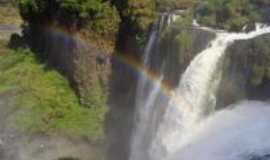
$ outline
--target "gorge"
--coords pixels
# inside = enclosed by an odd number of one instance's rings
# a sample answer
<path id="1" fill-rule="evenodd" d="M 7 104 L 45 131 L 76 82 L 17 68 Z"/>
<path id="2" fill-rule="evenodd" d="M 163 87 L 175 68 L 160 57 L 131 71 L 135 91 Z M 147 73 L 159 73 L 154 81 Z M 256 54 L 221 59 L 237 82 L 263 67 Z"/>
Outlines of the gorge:
<path id="1" fill-rule="evenodd" d="M 116 0 L 13 0 L 0 0 L 0 159 L 7 160 L 266 160 L 270 159 L 270 144 L 268 136 L 270 131 L 270 107 L 269 102 L 270 92 L 270 3 L 266 0 Z"/>

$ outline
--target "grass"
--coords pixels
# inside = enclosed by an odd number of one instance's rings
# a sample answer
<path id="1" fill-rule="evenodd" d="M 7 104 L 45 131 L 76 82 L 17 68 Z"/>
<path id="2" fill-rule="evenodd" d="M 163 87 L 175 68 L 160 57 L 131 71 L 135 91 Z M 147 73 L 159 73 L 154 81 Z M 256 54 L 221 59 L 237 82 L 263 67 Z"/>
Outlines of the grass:
<path id="1" fill-rule="evenodd" d="M 73 137 L 83 137 L 88 138 L 91 140 L 97 140 L 103 138 L 103 121 L 107 110 L 106 106 L 100 107 L 86 108 L 80 105 L 77 97 L 71 89 L 67 80 L 62 75 L 55 71 L 50 69 L 44 64 L 40 63 L 35 54 L 28 50 L 20 49 L 19 50 L 10 52 L 9 54 L 0 54 L 0 93 L 11 91 L 11 90 L 16 91 L 17 95 L 15 99 L 19 109 L 23 111 L 19 113 L 17 118 L 18 124 L 22 130 L 34 133 L 59 134 L 64 134 Z"/>
<path id="2" fill-rule="evenodd" d="M 14 7 L 11 5 L 4 5 L 0 6 L 0 24 L 11 24 L 19 26 L 21 23 L 22 25 L 22 20 L 19 13 L 18 9 Z"/>

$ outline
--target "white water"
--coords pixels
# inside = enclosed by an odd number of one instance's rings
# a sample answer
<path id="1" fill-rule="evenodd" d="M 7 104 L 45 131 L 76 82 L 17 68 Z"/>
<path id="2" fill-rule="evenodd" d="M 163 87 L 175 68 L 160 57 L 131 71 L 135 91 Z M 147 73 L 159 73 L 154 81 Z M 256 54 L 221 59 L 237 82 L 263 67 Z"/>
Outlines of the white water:
<path id="1" fill-rule="evenodd" d="M 248 160 L 255 156 L 258 157 L 262 157 L 268 154 L 269 156 L 270 146 L 270 140 L 269 136 L 270 130 L 270 105 L 266 103 L 260 102 L 250 101 L 246 101 L 235 105 L 230 108 L 216 113 L 198 124 L 196 130 L 193 131 L 192 141 L 187 145 L 183 146 L 178 150 L 174 154 L 170 155 L 170 160 Z"/>
<path id="2" fill-rule="evenodd" d="M 221 77 L 219 65 L 224 55 L 226 48 L 236 40 L 240 40 L 251 39 L 270 32 L 270 27 L 257 24 L 256 30 L 248 33 L 227 33 L 227 32 L 199 26 L 195 23 L 198 28 L 216 33 L 216 38 L 210 43 L 208 47 L 196 56 L 192 61 L 182 76 L 179 86 L 172 97 L 163 117 L 159 117 L 154 113 L 158 108 L 155 102 L 158 98 L 160 87 L 159 83 L 153 86 L 142 76 L 138 86 L 136 103 L 137 111 L 136 115 L 137 117 L 131 148 L 131 153 L 130 160 L 212 160 L 243 160 L 238 156 L 255 155 L 262 155 L 264 151 L 270 151 L 269 142 L 266 145 L 260 144 L 267 135 L 260 132 L 265 130 L 265 132 L 270 131 L 270 125 L 263 125 L 256 130 L 257 125 L 260 125 L 264 120 L 269 123 L 270 118 L 266 118 L 266 114 L 258 115 L 261 113 L 270 113 L 270 108 L 262 107 L 267 104 L 251 102 L 242 103 L 240 106 L 233 110 L 221 112 L 214 114 L 216 102 L 216 90 L 219 85 Z M 149 56 L 152 49 L 147 49 L 144 65 L 148 67 Z M 236 116 L 240 111 L 249 114 L 247 118 L 243 120 L 243 115 Z M 256 116 L 260 117 L 262 122 L 255 121 Z M 246 134 L 247 130 L 253 132 L 242 137 L 241 134 Z M 148 48 L 153 45 L 150 38 Z M 222 122 L 222 118 L 228 120 L 227 123 Z M 236 142 L 235 146 L 227 142 Z M 230 129 L 232 133 L 225 134 Z M 230 121 L 226 117 L 232 116 Z M 157 123 L 158 118 L 163 120 Z M 170 15 L 167 23 L 170 23 Z M 238 131 L 238 127 L 244 125 Z M 256 139 L 256 133 L 260 136 Z M 253 124 L 256 127 L 249 127 Z M 154 126 L 159 123 L 158 127 Z M 164 21 L 164 17 L 160 20 Z M 240 145 L 248 145 L 243 147 Z M 255 105 L 255 108 L 250 107 Z M 254 141 L 249 139 L 255 139 Z"/>

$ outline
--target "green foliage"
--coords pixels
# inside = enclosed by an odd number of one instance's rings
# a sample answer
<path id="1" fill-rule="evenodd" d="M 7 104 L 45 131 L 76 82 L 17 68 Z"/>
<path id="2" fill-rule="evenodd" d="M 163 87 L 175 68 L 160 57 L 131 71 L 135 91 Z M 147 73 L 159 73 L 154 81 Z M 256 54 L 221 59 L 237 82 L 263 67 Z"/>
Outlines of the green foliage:
<path id="1" fill-rule="evenodd" d="M 260 19 L 260 13 L 257 9 L 256 11 L 256 6 L 249 0 L 205 0 L 199 7 L 197 11 L 198 18 L 200 23 L 211 26 L 229 30 L 238 31 L 242 29 L 245 25 L 253 25 L 255 21 L 259 21 Z"/>
<path id="2" fill-rule="evenodd" d="M 20 10 L 22 17 L 28 22 L 32 24 L 47 24 L 54 23 L 59 24 L 63 26 L 67 26 L 70 29 L 79 29 L 88 26 L 90 30 L 95 31 L 100 34 L 116 33 L 118 30 L 118 24 L 120 20 L 118 13 L 115 8 L 108 2 L 100 0 L 53 0 L 49 1 L 37 0 L 17 0 Z"/>
<path id="3" fill-rule="evenodd" d="M 95 17 L 95 19 L 91 21 L 92 20 L 89 20 L 88 25 L 89 29 L 101 35 L 109 35 L 114 36 L 114 34 L 118 32 L 119 28 L 120 18 L 118 12 L 116 8 L 111 6 L 110 5 L 109 3 L 105 3 L 103 6 L 103 10 L 102 15 Z"/>
<path id="4" fill-rule="evenodd" d="M 175 23 L 177 26 L 187 27 L 191 27 L 192 25 L 192 24 L 194 17 L 193 13 L 194 13 L 193 9 L 188 9 L 185 13 L 184 12 L 182 16 L 181 14 L 181 18 L 180 16 Z"/>
<path id="5" fill-rule="evenodd" d="M 156 0 L 157 6 L 158 9 L 164 11 L 164 10 L 166 11 L 176 9 L 185 9 L 194 7 L 198 2 L 198 0 Z"/>
<path id="6" fill-rule="evenodd" d="M 107 99 L 107 95 L 103 88 L 101 86 L 97 81 L 95 85 L 86 84 L 79 87 L 81 102 L 83 105 L 91 108 L 92 107 L 98 108 L 101 107 L 106 106 Z"/>
<path id="7" fill-rule="evenodd" d="M 99 45 L 104 43 L 98 41 L 100 37 L 112 41 L 112 45 L 116 40 L 116 36 L 120 28 L 120 30 L 123 37 L 129 35 L 134 36 L 132 37 L 140 36 L 146 33 L 155 20 L 156 16 L 156 5 L 155 0 L 52 0 L 48 1 L 36 0 L 17 0 L 20 8 L 20 12 L 25 21 L 31 24 L 46 25 L 51 25 L 49 24 L 64 26 L 69 30 L 76 31 L 79 29 L 83 29 L 83 34 L 89 36 L 89 40 L 97 40 Z"/>
<path id="8" fill-rule="evenodd" d="M 73 20 L 69 18 L 81 18 L 86 19 L 90 17 L 94 17 L 101 13 L 103 9 L 104 5 L 100 0 L 54 0 L 50 1 L 34 0 L 18 0 L 18 2 L 23 18 L 31 22 L 41 20 L 39 19 L 34 19 L 37 18 L 49 18 L 47 19 L 56 18 L 64 18 L 60 16 L 66 15 L 71 17 L 63 17 L 68 19 L 65 20 Z"/>
<path id="9" fill-rule="evenodd" d="M 126 16 L 129 17 L 129 20 L 132 25 L 136 25 L 134 27 L 139 30 L 143 30 L 144 31 L 148 29 L 149 25 L 151 25 L 152 24 L 155 17 L 155 11 L 154 13 L 155 5 L 153 0 L 128 0 L 128 7 L 125 12 Z"/>
<path id="10" fill-rule="evenodd" d="M 123 22 L 126 27 L 131 27 L 128 29 L 134 32 L 144 32 L 148 30 L 150 25 L 154 22 L 156 15 L 155 8 L 156 8 L 154 0 L 112 0 L 113 4 L 115 4 L 121 16 Z"/>
<path id="11" fill-rule="evenodd" d="M 57 72 L 53 70 L 49 70 L 46 65 L 40 63 L 33 53 L 28 50 L 19 50 L 12 53 L 2 55 L 0 59 L 0 91 L 5 92 L 12 90 L 18 94 L 15 98 L 19 109 L 24 111 L 17 117 L 19 126 L 21 126 L 23 130 L 38 133 L 40 132 L 50 134 L 60 133 L 78 137 L 84 136 L 92 140 L 98 139 L 103 137 L 103 123 L 107 109 L 105 106 L 86 108 L 80 105 L 78 99 L 71 89 L 67 80 Z"/>

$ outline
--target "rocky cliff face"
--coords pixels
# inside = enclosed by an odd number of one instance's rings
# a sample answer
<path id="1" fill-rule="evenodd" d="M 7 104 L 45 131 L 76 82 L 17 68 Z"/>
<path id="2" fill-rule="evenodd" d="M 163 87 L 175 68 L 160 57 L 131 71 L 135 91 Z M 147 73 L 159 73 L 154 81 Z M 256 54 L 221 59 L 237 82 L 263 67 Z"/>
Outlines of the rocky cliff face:
<path id="1" fill-rule="evenodd" d="M 222 89 L 219 90 L 218 95 L 218 105 L 216 106 L 223 107 L 232 104 L 240 100 L 248 99 L 253 100 L 268 100 L 270 97 L 269 93 L 270 85 L 270 49 L 269 45 L 270 41 L 270 34 L 261 36 L 251 40 L 243 40 L 235 42 L 234 44 L 227 49 L 226 57 L 224 63 L 224 70 L 222 83 Z"/>
<path id="2" fill-rule="evenodd" d="M 209 43 L 216 35 L 208 31 L 203 30 L 190 27 L 191 28 L 187 28 L 172 26 L 166 30 L 162 33 L 160 43 L 156 49 L 155 53 L 160 55 L 153 55 L 152 59 L 157 62 L 153 62 L 155 70 L 160 70 L 160 64 L 164 64 L 165 75 L 166 79 L 173 88 L 177 86 L 181 77 L 180 77 L 187 67 L 193 58 L 199 53 L 206 48 Z"/>
<path id="3" fill-rule="evenodd" d="M 106 105 L 107 90 L 108 84 L 108 77 L 110 73 L 110 54 L 99 49 L 90 43 L 88 43 L 75 34 L 44 28 L 38 27 L 40 28 L 32 28 L 26 31 L 26 36 L 31 47 L 35 50 L 40 54 L 41 59 L 46 61 L 52 66 L 56 67 L 60 71 L 67 76 L 71 84 L 75 89 L 80 98 L 82 104 L 89 107 L 97 107 L 101 105 Z"/>

